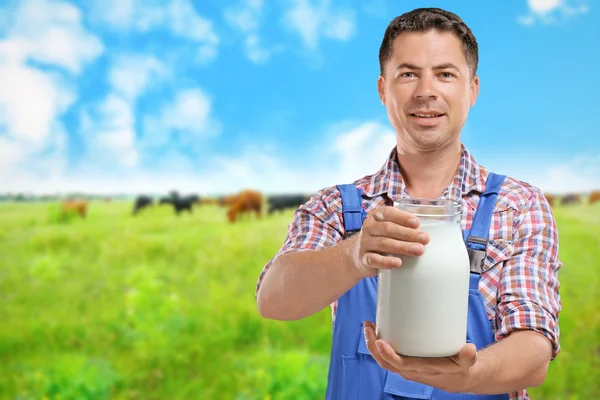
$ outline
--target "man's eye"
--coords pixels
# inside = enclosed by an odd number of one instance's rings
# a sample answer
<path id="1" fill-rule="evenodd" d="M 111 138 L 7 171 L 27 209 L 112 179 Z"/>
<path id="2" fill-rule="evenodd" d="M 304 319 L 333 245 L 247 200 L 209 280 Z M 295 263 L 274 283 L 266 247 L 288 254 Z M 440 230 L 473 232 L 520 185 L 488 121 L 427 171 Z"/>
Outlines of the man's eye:
<path id="1" fill-rule="evenodd" d="M 444 79 L 450 79 L 454 77 L 454 74 L 448 72 L 444 72 L 441 74 Z"/>
<path id="2" fill-rule="evenodd" d="M 414 77 L 414 73 L 410 72 L 405 72 L 400 75 L 405 78 L 409 78 Z"/>

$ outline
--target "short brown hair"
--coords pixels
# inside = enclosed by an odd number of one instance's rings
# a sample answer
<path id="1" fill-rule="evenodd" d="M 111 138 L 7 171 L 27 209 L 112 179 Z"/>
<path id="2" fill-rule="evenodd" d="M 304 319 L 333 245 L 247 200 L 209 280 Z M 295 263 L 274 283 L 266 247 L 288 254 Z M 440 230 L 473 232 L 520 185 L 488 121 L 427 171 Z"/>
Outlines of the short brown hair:
<path id="1" fill-rule="evenodd" d="M 418 8 L 397 17 L 391 21 L 386 30 L 379 52 L 380 74 L 384 76 L 384 69 L 385 65 L 392 53 L 392 44 L 395 38 L 403 32 L 426 32 L 434 29 L 443 32 L 450 32 L 457 36 L 461 41 L 465 57 L 469 66 L 472 78 L 476 75 L 478 64 L 478 45 L 475 37 L 470 29 L 458 15 L 439 8 Z"/>

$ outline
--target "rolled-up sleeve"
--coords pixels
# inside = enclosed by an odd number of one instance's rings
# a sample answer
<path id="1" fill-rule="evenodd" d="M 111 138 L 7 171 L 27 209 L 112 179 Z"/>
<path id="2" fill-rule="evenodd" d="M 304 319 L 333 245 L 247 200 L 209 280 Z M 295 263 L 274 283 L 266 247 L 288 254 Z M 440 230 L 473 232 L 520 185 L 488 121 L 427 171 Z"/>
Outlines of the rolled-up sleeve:
<path id="1" fill-rule="evenodd" d="M 331 189 L 320 192 L 313 196 L 304 204 L 299 207 L 294 214 L 293 220 L 288 227 L 287 236 L 282 246 L 273 257 L 263 268 L 260 274 L 256 285 L 255 296 L 256 296 L 265 276 L 273 262 L 283 255 L 291 252 L 315 250 L 321 248 L 329 247 L 337 243 L 342 239 L 343 233 L 340 229 L 341 221 L 339 213 L 329 211 L 335 208 L 339 194 L 338 190 Z"/>
<path id="2" fill-rule="evenodd" d="M 559 244 L 556 223 L 551 208 L 541 191 L 536 190 L 529 198 L 523 210 L 516 214 L 513 225 L 513 255 L 505 264 L 502 271 L 499 293 L 496 339 L 500 340 L 516 330 L 531 330 L 541 333 L 551 341 L 553 349 L 552 360 L 556 357 L 560 350 L 558 316 L 562 308 L 559 290 L 558 272 L 563 265 L 558 257 Z"/>

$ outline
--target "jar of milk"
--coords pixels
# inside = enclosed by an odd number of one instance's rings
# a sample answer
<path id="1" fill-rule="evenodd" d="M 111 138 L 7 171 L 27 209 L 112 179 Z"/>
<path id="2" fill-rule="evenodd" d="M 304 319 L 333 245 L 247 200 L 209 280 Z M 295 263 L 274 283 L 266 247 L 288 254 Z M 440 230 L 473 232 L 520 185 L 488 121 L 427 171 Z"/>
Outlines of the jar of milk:
<path id="1" fill-rule="evenodd" d="M 414 199 L 406 198 L 394 202 L 394 206 L 415 215 L 420 221 L 420 230 L 429 233 L 430 241 L 424 248 L 424 253 L 420 256 L 410 256 L 398 255 L 402 260 L 402 266 L 392 270 L 380 269 L 378 273 L 378 292 L 376 322 L 378 337 L 388 342 L 397 353 L 408 356 L 429 357 L 443 357 L 457 354 L 466 341 L 470 265 L 467 251 L 462 237 L 461 222 L 462 211 L 461 204 L 452 200 L 440 199 Z"/>

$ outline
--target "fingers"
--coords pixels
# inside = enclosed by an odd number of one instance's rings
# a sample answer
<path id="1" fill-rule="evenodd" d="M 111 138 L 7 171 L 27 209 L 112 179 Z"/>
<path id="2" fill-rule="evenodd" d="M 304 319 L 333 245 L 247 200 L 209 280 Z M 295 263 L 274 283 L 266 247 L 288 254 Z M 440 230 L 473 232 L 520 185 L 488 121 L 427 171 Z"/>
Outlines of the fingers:
<path id="1" fill-rule="evenodd" d="M 370 322 L 366 321 L 364 325 L 364 331 L 367 348 L 368 348 L 371 354 L 382 368 L 386 369 L 393 372 L 397 370 L 392 364 L 383 359 L 379 352 L 379 348 L 377 346 L 377 342 L 382 342 L 376 338 L 374 325 Z"/>
<path id="2" fill-rule="evenodd" d="M 403 261 L 397 256 L 421 256 L 424 252 L 424 247 L 430 239 L 428 234 L 418 229 L 419 221 L 414 215 L 396 208 L 388 206 L 384 206 L 371 211 L 365 221 L 361 230 L 355 254 L 355 264 L 363 277 L 372 276 L 373 269 L 389 269 L 401 267 Z"/>
<path id="3" fill-rule="evenodd" d="M 468 343 L 461 348 L 460 352 L 456 356 L 460 365 L 468 367 L 474 365 L 477 359 L 477 350 L 475 345 L 471 343 Z"/>
<path id="4" fill-rule="evenodd" d="M 373 218 L 368 218 L 365 222 L 365 227 L 369 231 L 369 235 L 374 236 L 390 237 L 399 240 L 424 244 L 429 243 L 429 236 L 426 232 L 417 229 L 420 223 L 417 217 L 405 211 L 400 210 L 396 208 L 387 206 L 383 206 L 376 209 L 369 214 Z"/>
<path id="5" fill-rule="evenodd" d="M 424 248 L 423 244 L 399 240 L 393 238 L 377 236 L 377 237 L 369 237 L 369 249 L 375 252 L 387 254 L 417 256 L 423 254 Z"/>
<path id="6" fill-rule="evenodd" d="M 391 269 L 400 267 L 402 265 L 402 261 L 400 258 L 392 256 L 385 256 L 377 253 L 369 252 L 363 258 L 363 264 L 370 268 L 381 269 Z"/>
<path id="7" fill-rule="evenodd" d="M 420 224 L 418 218 L 409 212 L 403 211 L 395 207 L 387 206 L 383 206 L 378 208 L 373 211 L 373 216 L 379 221 L 390 221 L 403 226 L 415 229 L 419 227 Z"/>
<path id="8" fill-rule="evenodd" d="M 429 242 L 429 235 L 425 232 L 413 228 L 407 227 L 389 220 L 377 220 L 377 223 L 373 224 L 370 230 L 370 234 L 373 236 L 389 237 L 408 242 L 416 242 L 426 244 Z"/>

